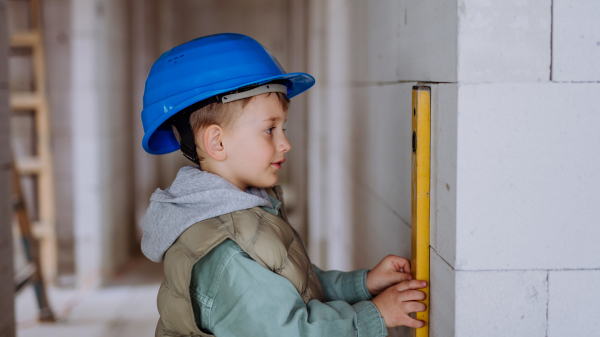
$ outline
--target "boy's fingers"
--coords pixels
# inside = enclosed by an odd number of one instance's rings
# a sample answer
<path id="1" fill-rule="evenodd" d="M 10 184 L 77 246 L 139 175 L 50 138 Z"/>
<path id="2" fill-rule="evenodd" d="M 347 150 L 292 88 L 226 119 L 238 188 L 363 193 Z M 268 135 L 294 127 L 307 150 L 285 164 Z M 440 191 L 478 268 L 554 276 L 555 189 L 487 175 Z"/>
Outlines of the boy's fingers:
<path id="1" fill-rule="evenodd" d="M 424 321 L 418 320 L 412 318 L 407 316 L 408 321 L 407 321 L 404 325 L 411 328 L 421 328 L 425 326 L 426 324 Z"/>
<path id="2" fill-rule="evenodd" d="M 402 291 L 399 295 L 399 299 L 404 302 L 407 301 L 421 301 L 425 299 L 427 295 L 423 292 L 418 290 L 404 290 L 406 291 Z"/>
<path id="3" fill-rule="evenodd" d="M 424 303 L 411 301 L 412 302 L 406 302 L 405 304 L 405 308 L 409 313 L 416 312 L 420 312 L 425 311 L 427 307 Z"/>
<path id="4" fill-rule="evenodd" d="M 410 273 L 410 261 L 404 258 L 394 255 L 389 255 L 385 258 L 394 266 L 395 271 L 401 272 Z"/>
<path id="5" fill-rule="evenodd" d="M 424 288 L 427 286 L 427 282 L 423 281 L 415 280 L 409 280 L 411 281 L 406 281 L 399 283 L 395 286 L 398 291 L 403 291 L 411 289 L 417 289 Z"/>
<path id="6" fill-rule="evenodd" d="M 412 275 L 409 273 L 399 273 L 398 276 L 398 282 L 402 282 L 412 280 Z"/>

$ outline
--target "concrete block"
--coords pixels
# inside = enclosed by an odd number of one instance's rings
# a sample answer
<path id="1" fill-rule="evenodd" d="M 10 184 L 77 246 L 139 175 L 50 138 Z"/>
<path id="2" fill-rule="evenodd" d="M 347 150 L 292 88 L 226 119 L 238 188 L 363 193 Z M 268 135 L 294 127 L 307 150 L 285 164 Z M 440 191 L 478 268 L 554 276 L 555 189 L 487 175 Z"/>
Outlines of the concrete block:
<path id="1" fill-rule="evenodd" d="M 430 237 L 431 245 L 444 260 L 454 267 L 456 255 L 456 164 L 457 150 L 456 146 L 457 128 L 457 104 L 458 88 L 456 84 L 431 85 L 432 90 L 431 153 L 431 199 L 430 208 L 431 220 L 430 224 L 431 230 Z"/>
<path id="2" fill-rule="evenodd" d="M 397 61 L 397 66 L 395 70 L 396 80 L 412 80 L 419 81 L 452 82 L 457 81 L 457 1 L 404 0 L 402 5 L 394 5 L 392 21 L 396 23 L 396 37 L 395 42 L 398 46 L 395 54 Z M 373 64 L 376 68 L 379 64 Z"/>
<path id="3" fill-rule="evenodd" d="M 372 191 L 367 190 L 355 183 L 352 192 L 354 196 L 352 204 L 361 206 L 352 208 L 351 218 L 353 222 L 353 239 L 354 247 L 352 250 L 354 261 L 354 268 L 367 268 L 371 269 L 387 255 L 392 254 L 410 259 L 410 254 L 411 236 L 410 227 L 384 204 L 378 196 Z"/>
<path id="4" fill-rule="evenodd" d="M 598 152 L 600 116 L 597 112 L 600 100 L 598 83 L 568 84 L 545 83 L 541 84 L 499 84 L 459 86 L 458 99 L 457 201 L 456 270 L 600 268 L 600 247 L 597 243 L 600 231 L 595 210 L 600 209 L 597 187 L 600 186 L 600 160 L 593 154 Z"/>
<path id="5" fill-rule="evenodd" d="M 548 337 L 569 336 L 600 336 L 600 322 L 597 315 L 600 311 L 600 291 L 598 287 L 600 283 L 600 270 L 567 270 L 563 271 L 549 271 Z"/>
<path id="6" fill-rule="evenodd" d="M 497 337 L 512 336 L 545 337 L 547 320 L 546 309 L 548 300 L 547 277 L 547 271 L 478 271 L 474 272 L 456 271 L 456 307 L 455 335 L 463 337 L 476 336 Z"/>
<path id="7" fill-rule="evenodd" d="M 581 1 L 553 0 L 552 52 L 552 81 L 600 81 L 600 26 L 598 18 L 600 17 L 600 2 L 592 0 Z"/>
<path id="8" fill-rule="evenodd" d="M 464 83 L 499 82 L 523 82 L 548 81 L 550 77 L 550 66 L 551 60 L 550 49 L 551 27 L 551 0 L 529 1 L 491 1 L 468 0 L 460 2 L 458 10 L 458 66 L 458 81 Z"/>
<path id="9" fill-rule="evenodd" d="M 312 232 L 319 248 L 315 255 L 327 255 L 327 265 L 323 264 L 323 268 L 339 268 L 333 264 L 343 262 L 332 260 L 332 256 L 343 256 L 348 246 L 358 247 L 344 264 L 350 262 L 349 268 L 371 268 L 388 254 L 410 257 L 410 179 L 398 179 L 398 176 L 410 176 L 410 148 L 403 150 L 397 146 L 410 141 L 410 84 L 388 86 L 330 90 L 325 91 L 326 97 L 340 99 L 346 106 L 332 104 L 330 109 L 343 116 L 339 118 L 321 116 L 324 120 L 319 138 L 323 140 L 319 147 L 324 154 L 320 163 L 323 176 L 319 196 L 327 205 L 319 216 L 322 226 L 316 231 Z M 349 232 L 349 236 L 340 237 L 339 230 Z"/>
<path id="10" fill-rule="evenodd" d="M 372 82 L 421 81 L 456 81 L 456 2 L 404 0 L 381 0 L 379 1 L 362 1 L 340 2 L 340 8 L 328 8 L 329 14 L 326 21 L 331 30 L 326 44 L 336 43 L 335 47 L 329 47 L 332 52 L 341 51 L 346 62 L 344 66 L 351 80 L 359 83 Z M 336 66 L 340 64 L 338 56 L 329 61 Z M 343 24 L 347 27 L 337 31 Z M 342 33 L 345 39 L 339 38 Z"/>
<path id="11" fill-rule="evenodd" d="M 411 146 L 410 148 L 412 134 L 411 123 L 411 95 L 413 83 L 404 83 L 395 85 L 377 86 L 371 86 L 365 90 L 367 102 L 365 106 L 360 105 L 358 96 L 354 96 L 357 101 L 352 103 L 353 109 L 353 152 L 356 157 L 365 159 L 354 162 L 353 173 L 361 182 L 377 196 L 384 205 L 407 225 L 410 225 L 411 203 Z"/>
<path id="12" fill-rule="evenodd" d="M 430 297 L 429 301 L 430 319 L 430 337 L 446 337 L 455 335 L 455 311 L 456 307 L 455 290 L 455 272 L 449 264 L 432 248 L 430 248 Z"/>
<path id="13" fill-rule="evenodd" d="M 353 13 L 360 13 L 361 17 L 353 18 L 351 47 L 353 51 L 353 79 L 358 81 L 387 82 L 397 81 L 398 54 L 400 21 L 397 16 L 400 10 L 404 8 L 404 2 L 384 0 L 375 3 L 366 1 L 354 1 L 353 6 Z"/>

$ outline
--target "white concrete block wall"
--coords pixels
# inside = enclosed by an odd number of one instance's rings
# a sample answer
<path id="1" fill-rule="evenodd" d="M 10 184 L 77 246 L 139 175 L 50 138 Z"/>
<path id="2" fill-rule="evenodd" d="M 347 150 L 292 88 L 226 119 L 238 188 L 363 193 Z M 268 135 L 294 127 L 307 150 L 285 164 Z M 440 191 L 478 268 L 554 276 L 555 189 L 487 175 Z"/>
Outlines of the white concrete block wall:
<path id="1" fill-rule="evenodd" d="M 353 40 L 366 40 L 365 45 L 352 46 L 355 52 L 350 56 L 355 59 L 355 63 L 363 66 L 353 68 L 352 79 L 358 83 L 371 82 L 424 81 L 449 82 L 456 81 L 456 26 L 457 22 L 456 11 L 457 2 L 445 1 L 384 0 L 386 1 L 350 1 L 353 18 Z"/>
<path id="2" fill-rule="evenodd" d="M 455 313 L 456 301 L 455 297 L 456 281 L 456 273 L 451 265 L 438 254 L 435 249 L 430 248 L 430 301 L 429 305 L 430 311 L 430 325 L 429 329 L 431 337 L 439 337 L 454 336 L 455 326 Z"/>
<path id="3" fill-rule="evenodd" d="M 547 337 L 572 336 L 596 336 L 600 335 L 600 322 L 598 319 L 598 303 L 600 303 L 600 291 L 598 287 L 600 283 L 600 270 L 558 270 L 549 272 L 548 332 Z"/>
<path id="4" fill-rule="evenodd" d="M 412 87 L 417 81 L 456 81 L 456 4 L 424 1 L 311 1 L 309 15 L 309 72 L 318 82 L 309 93 L 309 164 L 310 242 L 311 256 L 327 269 L 371 268 L 389 253 L 410 258 L 411 148 L 411 105 Z M 443 287 L 432 287 L 433 296 L 440 296 L 440 309 L 435 312 L 439 324 L 434 327 L 438 336 L 447 336 L 443 332 L 454 327 L 454 287 L 442 282 L 454 280 L 454 270 L 440 256 L 432 277 Z M 455 200 L 445 187 L 437 199 L 442 200 L 437 240 L 446 259 L 454 260 L 454 212 L 446 200 Z M 448 160 L 440 161 L 443 172 L 438 184 L 451 184 L 454 193 L 456 179 L 455 158 L 445 152 L 455 144 L 456 128 L 451 126 L 444 127 L 436 146 L 442 152 L 437 155 Z M 443 120 L 456 123 L 457 87 L 454 83 L 439 85 L 431 82 L 433 96 L 442 98 L 436 110 Z M 390 336 L 409 336 L 408 328 L 388 329 Z M 351 246 L 344 249 L 347 237 L 340 238 L 339 230 L 351 233 Z M 331 219 L 342 219 L 341 229 L 331 230 Z M 332 203 L 343 199 L 344 207 L 331 207 Z M 334 254 L 351 261 L 340 261 L 330 257 Z M 351 214 L 342 213 L 350 208 Z"/>
<path id="5" fill-rule="evenodd" d="M 456 335 L 506 335 L 525 336 L 592 335 L 598 329 L 594 319 L 585 319 L 586 313 L 600 310 L 593 284 L 600 266 L 599 251 L 595 238 L 600 236 L 593 210 L 600 208 L 595 187 L 600 186 L 600 162 L 594 154 L 600 142 L 596 127 L 600 122 L 597 112 L 599 84 L 592 79 L 598 68 L 589 45 L 600 25 L 593 15 L 596 5 L 591 2 L 518 2 L 461 2 L 459 9 L 458 52 L 458 89 L 456 207 Z M 567 308 L 580 309 L 573 314 L 577 324 L 565 317 Z M 586 83 L 581 68 L 590 76 Z M 581 279 L 580 285 L 568 284 Z M 549 281 L 544 287 L 544 273 Z M 527 313 L 522 319 L 517 312 Z M 548 43 L 553 38 L 552 51 Z M 546 24 L 551 14 L 551 25 Z"/>
<path id="6" fill-rule="evenodd" d="M 406 1 L 362 1 L 312 2 L 310 49 L 311 71 L 318 83 L 311 95 L 310 163 L 311 167 L 311 250 L 322 253 L 331 239 L 323 229 L 331 215 L 326 200 L 332 186 L 327 185 L 332 157 L 326 145 L 333 137 L 345 138 L 351 149 L 367 162 L 352 162 L 343 167 L 355 186 L 367 181 L 375 187 L 371 195 L 360 196 L 359 204 L 366 209 L 354 214 L 365 227 L 354 231 L 364 241 L 359 251 L 361 267 L 376 259 L 366 251 L 390 249 L 383 233 L 394 233 L 393 216 L 406 214 L 411 200 L 403 196 L 402 187 L 411 180 L 400 167 L 403 157 L 398 155 L 405 131 L 399 127 L 392 136 L 386 127 L 403 123 L 400 117 L 392 115 L 411 103 L 402 96 L 409 93 L 413 81 L 423 81 L 432 87 L 432 260 L 432 333 L 438 336 L 540 336 L 565 334 L 561 308 L 585 307 L 582 317 L 599 310 L 592 284 L 600 267 L 600 252 L 594 240 L 600 236 L 593 210 L 600 208 L 594 187 L 600 186 L 600 161 L 594 156 L 600 143 L 598 109 L 598 68 L 597 55 L 598 7 L 594 1 L 571 2 L 559 0 L 493 2 L 470 0 L 450 2 Z M 349 106 L 331 99 L 350 98 L 350 108 L 345 112 L 353 121 L 334 126 L 344 128 L 358 125 L 362 129 L 336 131 L 327 116 L 333 109 Z M 580 325 L 571 329 L 587 336 L 597 332 L 593 319 L 573 320 Z M 341 64 L 331 57 L 331 44 L 348 55 Z M 336 41 L 336 25 L 347 25 L 348 18 L 355 24 Z M 589 277 L 578 290 L 563 290 L 578 277 Z M 378 210 L 381 199 L 393 202 L 387 210 Z M 399 239 L 394 247 L 401 253 L 406 243 Z M 346 93 L 337 97 L 330 95 L 333 87 Z M 398 141 L 396 152 L 384 144 Z M 333 73 L 343 64 L 348 74 Z"/>
<path id="7" fill-rule="evenodd" d="M 543 337 L 547 336 L 546 310 L 548 301 L 548 271 L 479 271 L 475 272 L 461 271 L 456 271 L 455 286 L 456 295 L 455 302 L 456 307 L 455 336 L 486 336 L 493 337 L 514 336 Z"/>
<path id="8" fill-rule="evenodd" d="M 410 144 L 411 130 L 411 119 L 410 108 L 402 109 L 406 104 L 410 104 L 412 83 L 394 84 L 395 85 L 374 86 L 352 89 L 352 133 L 350 145 L 352 152 L 352 160 L 345 165 L 345 169 L 351 172 L 353 215 L 351 219 L 355 229 L 354 265 L 370 269 L 388 253 L 406 257 L 410 257 L 410 178 L 410 171 L 411 151 L 410 146 L 398 146 L 398 144 Z"/>
<path id="9" fill-rule="evenodd" d="M 458 81 L 462 83 L 499 82 L 525 82 L 548 81 L 551 61 L 550 49 L 551 31 L 551 0 L 525 1 L 502 1 L 460 0 L 458 7 L 457 70 Z"/>
<path id="10" fill-rule="evenodd" d="M 456 8 L 457 4 L 452 1 L 442 1 L 428 0 L 424 1 L 414 0 L 404 0 L 404 6 L 399 6 L 398 11 L 394 13 L 397 21 L 401 23 L 397 32 L 398 40 L 398 50 L 396 56 L 398 63 L 397 76 L 396 80 L 404 81 L 408 80 L 419 81 L 444 82 L 456 82 L 457 67 L 456 60 L 457 54 L 456 50 L 457 46 L 455 33 L 457 28 Z"/>
<path id="11" fill-rule="evenodd" d="M 600 268 L 600 247 L 597 243 L 600 227 L 589 225 L 596 222 L 596 215 L 591 210 L 600 208 L 600 200 L 597 196 L 597 188 L 600 184 L 600 161 L 591 153 L 598 152 L 600 116 L 598 112 L 600 84 L 546 84 L 498 84 L 464 85 L 459 87 L 457 207 L 457 268 L 463 270 L 502 269 L 557 269 Z"/>
<path id="12" fill-rule="evenodd" d="M 552 81 L 600 81 L 600 24 L 598 23 L 600 15 L 600 2 L 593 0 L 578 1 L 558 0 L 553 0 L 553 23 L 552 46 Z"/>
<path id="13" fill-rule="evenodd" d="M 456 159 L 457 115 L 457 100 L 458 86 L 454 84 L 431 84 L 431 158 L 430 213 L 430 246 L 447 262 L 454 267 L 456 256 L 456 178 L 457 174 Z"/>

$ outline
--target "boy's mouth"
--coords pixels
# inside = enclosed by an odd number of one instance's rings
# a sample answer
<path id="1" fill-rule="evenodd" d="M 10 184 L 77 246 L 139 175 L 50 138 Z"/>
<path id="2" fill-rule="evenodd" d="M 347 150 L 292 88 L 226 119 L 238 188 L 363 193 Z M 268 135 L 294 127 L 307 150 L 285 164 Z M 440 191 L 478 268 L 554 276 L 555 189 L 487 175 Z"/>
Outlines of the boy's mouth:
<path id="1" fill-rule="evenodd" d="M 284 158 L 276 162 L 270 164 L 276 167 L 277 169 L 281 169 L 281 164 L 282 164 L 287 160 Z"/>

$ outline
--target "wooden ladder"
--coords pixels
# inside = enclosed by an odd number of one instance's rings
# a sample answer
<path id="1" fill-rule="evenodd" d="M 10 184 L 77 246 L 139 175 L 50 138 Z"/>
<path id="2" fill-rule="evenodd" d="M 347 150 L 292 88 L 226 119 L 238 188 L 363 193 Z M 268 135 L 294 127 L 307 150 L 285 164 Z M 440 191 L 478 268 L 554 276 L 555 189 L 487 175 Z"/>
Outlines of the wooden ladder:
<path id="1" fill-rule="evenodd" d="M 26 203 L 21 186 L 19 174 L 13 157 L 13 181 L 14 209 L 18 222 L 21 241 L 24 248 L 27 265 L 15 275 L 15 292 L 17 293 L 24 287 L 29 284 L 33 285 L 39 309 L 39 319 L 43 322 L 54 322 L 56 319 L 49 303 L 40 261 L 39 241 L 34 237 L 28 215 Z"/>
<path id="2" fill-rule="evenodd" d="M 32 54 L 34 81 L 34 90 L 30 92 L 10 92 L 10 106 L 13 112 L 22 111 L 32 111 L 35 125 L 35 154 L 28 157 L 15 157 L 16 170 L 20 176 L 33 176 L 37 179 L 36 190 L 34 194 L 37 199 L 37 209 L 38 219 L 32 223 L 32 233 L 40 242 L 41 269 L 45 280 L 55 281 L 57 270 L 57 253 L 55 223 L 54 181 L 52 159 L 50 145 L 50 129 L 46 87 L 46 73 L 42 32 L 40 4 L 38 0 L 30 0 L 30 27 L 29 31 L 15 33 L 10 38 L 9 44 L 11 48 L 23 48 L 30 49 Z"/>

